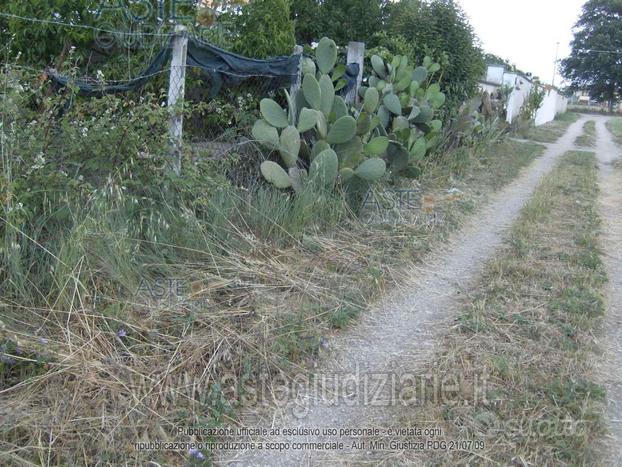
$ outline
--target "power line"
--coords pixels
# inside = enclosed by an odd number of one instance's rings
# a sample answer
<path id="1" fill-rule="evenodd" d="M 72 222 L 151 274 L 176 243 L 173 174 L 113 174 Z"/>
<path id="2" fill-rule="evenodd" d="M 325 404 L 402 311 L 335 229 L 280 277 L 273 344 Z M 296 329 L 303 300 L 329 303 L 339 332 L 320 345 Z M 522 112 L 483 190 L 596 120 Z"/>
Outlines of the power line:
<path id="1" fill-rule="evenodd" d="M 60 21 L 42 19 L 38 18 L 25 17 L 13 14 L 2 12 L 0 12 L 0 17 L 15 19 L 37 23 L 54 25 L 68 27 L 91 30 L 115 35 L 120 34 L 128 36 L 147 36 L 170 37 L 174 35 L 174 33 L 161 33 L 139 32 L 134 32 L 109 30 L 89 25 L 68 23 Z"/>

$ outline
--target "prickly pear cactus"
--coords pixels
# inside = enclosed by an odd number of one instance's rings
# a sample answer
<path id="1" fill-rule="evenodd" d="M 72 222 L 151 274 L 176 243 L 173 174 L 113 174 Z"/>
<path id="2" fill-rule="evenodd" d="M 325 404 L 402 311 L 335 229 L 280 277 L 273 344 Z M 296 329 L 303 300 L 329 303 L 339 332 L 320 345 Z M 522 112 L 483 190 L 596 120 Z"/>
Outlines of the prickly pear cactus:
<path id="1" fill-rule="evenodd" d="M 272 99 L 263 99 L 260 104 L 262 118 L 255 123 L 252 132 L 255 139 L 270 149 L 279 153 L 283 166 L 271 161 L 263 162 L 261 169 L 264 178 L 279 188 L 292 188 L 298 192 L 308 182 L 321 189 L 332 189 L 337 181 L 346 183 L 354 179 L 371 182 L 381 179 L 386 173 L 386 163 L 384 159 L 390 143 L 388 135 L 374 134 L 374 129 L 381 121 L 374 115 L 380 103 L 380 93 L 371 90 L 365 100 L 365 111 L 360 112 L 348 105 L 337 93 L 345 83 L 342 77 L 345 71 L 344 65 L 337 66 L 337 47 L 334 41 L 324 37 L 318 44 L 315 63 L 305 58 L 302 68 L 303 76 L 301 89 L 292 97 L 286 92 L 288 109 L 284 109 Z"/>
<path id="2" fill-rule="evenodd" d="M 368 139 L 367 149 L 373 151 L 378 143 L 372 144 L 369 138 L 375 136 L 386 136 L 389 142 L 384 154 L 390 173 L 394 175 L 409 176 L 431 148 L 437 144 L 442 122 L 437 117 L 439 110 L 444 106 L 446 98 L 437 82 L 432 78 L 440 69 L 440 65 L 426 56 L 422 66 L 414 66 L 409 64 L 406 56 L 395 56 L 389 64 L 380 57 L 374 54 L 371 58 L 373 73 L 367 80 L 367 86 L 359 88 L 359 95 L 365 100 L 359 115 L 366 121 L 370 115 L 372 121 L 369 132 L 362 136 Z"/>

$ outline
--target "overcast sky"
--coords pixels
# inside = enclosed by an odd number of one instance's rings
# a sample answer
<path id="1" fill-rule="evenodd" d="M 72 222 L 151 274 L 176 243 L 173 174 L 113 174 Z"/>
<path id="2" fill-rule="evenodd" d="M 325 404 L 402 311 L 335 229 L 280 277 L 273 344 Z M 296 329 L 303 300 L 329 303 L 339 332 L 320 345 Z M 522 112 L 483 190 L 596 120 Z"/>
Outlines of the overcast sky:
<path id="1" fill-rule="evenodd" d="M 572 39 L 572 28 L 578 19 L 584 0 L 457 0 L 469 17 L 485 51 L 504 57 L 523 71 L 532 73 L 546 83 L 552 83 L 556 44 L 559 41 L 559 58 L 565 58 L 570 52 L 569 44 Z M 557 74 L 556 84 L 561 84 L 561 77 Z"/>

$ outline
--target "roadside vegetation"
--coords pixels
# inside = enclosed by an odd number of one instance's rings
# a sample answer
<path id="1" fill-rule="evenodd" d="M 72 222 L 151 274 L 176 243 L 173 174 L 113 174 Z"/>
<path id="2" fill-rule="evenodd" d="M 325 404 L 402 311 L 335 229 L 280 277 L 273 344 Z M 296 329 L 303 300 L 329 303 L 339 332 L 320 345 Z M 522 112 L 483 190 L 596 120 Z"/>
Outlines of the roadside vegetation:
<path id="1" fill-rule="evenodd" d="M 594 120 L 590 120 L 584 123 L 582 133 L 575 141 L 575 145 L 579 147 L 592 148 L 596 145 L 596 125 Z"/>
<path id="2" fill-rule="evenodd" d="M 622 146 L 622 117 L 616 117 L 608 120 L 606 125 L 609 131 L 610 131 L 618 145 Z"/>
<path id="3" fill-rule="evenodd" d="M 439 353 L 428 368 L 454 382 L 460 378 L 459 389 L 444 407 L 429 401 L 422 407 L 404 415 L 399 423 L 406 426 L 417 425 L 422 419 L 441 427 L 447 440 L 470 440 L 479 443 L 462 450 L 446 453 L 427 451 L 425 462 L 456 465 L 508 465 L 519 459 L 523 465 L 575 465 L 598 464 L 598 442 L 605 432 L 603 417 L 604 388 L 595 383 L 592 366 L 598 355 L 593 336 L 601 324 L 604 308 L 602 290 L 606 277 L 598 244 L 600 222 L 597 212 L 597 165 L 593 153 L 572 152 L 565 155 L 558 166 L 544 181 L 524 209 L 509 235 L 505 249 L 489 264 L 477 290 L 466 300 L 455 330 L 442 340 Z M 474 389 L 480 391 L 478 400 L 473 399 Z"/>
<path id="4" fill-rule="evenodd" d="M 114 45 L 104 55 L 93 49 L 92 27 L 98 26 L 89 1 L 55 6 L 42 2 L 7 1 L 13 19 L 0 18 L 0 34 L 4 39 L 0 111 L 0 465 L 71 465 L 157 462 L 162 465 L 209 461 L 205 452 L 136 450 L 133 442 L 182 440 L 175 426 L 218 427 L 235 421 L 238 409 L 261 399 L 261 394 L 244 393 L 245 384 L 270 388 L 271 380 L 308 367 L 322 350 L 325 337 L 353 322 L 379 294 L 400 281 L 412 265 L 463 223 L 495 191 L 507 184 L 544 151 L 542 145 L 508 141 L 503 108 L 482 115 L 476 89 L 485 62 L 465 16 L 454 3 L 431 0 L 423 7 L 409 0 L 390 4 L 388 30 L 373 31 L 359 104 L 347 104 L 340 92 L 346 84 L 343 48 L 301 20 L 314 2 L 263 0 L 246 3 L 236 15 L 222 14 L 220 27 L 202 31 L 207 38 L 229 49 L 259 58 L 288 53 L 302 33 L 321 41 L 313 51 L 307 47 L 301 89 L 293 96 L 261 87 L 223 90 L 217 97 L 208 96 L 204 80 L 188 73 L 185 115 L 186 144 L 180 176 L 170 170 L 169 129 L 165 74 L 153 78 L 141 91 L 85 98 L 73 84 L 59 89 L 41 69 L 51 62 L 69 77 L 85 77 L 93 85 L 134 76 L 160 46 L 161 36 L 151 35 L 136 49 Z M 322 22 L 342 41 L 353 31 L 367 31 L 367 23 L 385 4 L 370 0 L 369 15 L 350 15 L 347 2 L 322 2 Z M 577 116 L 567 116 L 536 134 L 560 132 Z M 34 12 L 66 23 L 24 23 Z M 228 150 L 216 152 L 206 139 L 216 134 Z M 350 28 L 333 19 L 345 16 L 357 23 Z M 414 27 L 433 21 L 446 31 Z M 200 19 L 210 27 L 215 18 L 205 11 Z"/>
<path id="5" fill-rule="evenodd" d="M 527 139 L 539 142 L 548 143 L 553 143 L 559 139 L 566 131 L 571 124 L 578 120 L 580 115 L 577 113 L 567 112 L 567 113 L 559 115 L 555 120 L 546 124 L 536 127 L 531 127 L 525 132 L 520 132 L 521 136 Z"/>
<path id="6" fill-rule="evenodd" d="M 184 453 L 141 453 L 126 445 L 140 439 L 176 440 L 173 425 L 216 427 L 232 420 L 243 396 L 226 381 L 255 382 L 302 368 L 320 352 L 324 337 L 354 320 L 378 294 L 400 278 L 410 265 L 451 232 L 493 191 L 511 180 L 543 150 L 540 146 L 493 139 L 479 140 L 430 155 L 418 180 L 394 187 L 412 190 L 406 209 L 390 187 L 376 186 L 374 196 L 357 215 L 346 198 L 337 192 L 318 199 L 315 190 L 304 190 L 294 195 L 274 190 L 257 176 L 258 161 L 249 169 L 242 158 L 193 164 L 194 176 L 183 184 L 157 169 L 164 163 L 150 129 L 136 126 L 133 140 L 125 133 L 122 116 L 147 115 L 155 122 L 166 123 L 166 115 L 146 101 L 105 121 L 95 120 L 79 139 L 66 132 L 84 131 L 71 125 L 53 126 L 61 134 L 45 140 L 46 125 L 33 125 L 12 143 L 34 157 L 25 164 L 22 177 L 5 186 L 3 297 L 0 331 L 3 360 L 0 364 L 0 436 L 4 460 L 20 465 L 39 458 L 79 465 L 84 455 L 92 461 L 119 463 L 128 458 L 166 463 L 179 462 Z M 108 147 L 96 144 L 105 131 L 107 141 L 126 149 L 147 152 L 141 145 L 147 140 L 154 158 L 128 159 L 109 180 L 98 180 L 98 164 L 107 163 Z M 64 167 L 73 167 L 88 153 L 94 172 L 82 171 L 82 181 L 60 174 L 58 164 L 30 145 L 39 143 L 48 155 L 58 143 L 65 149 Z M 64 116 L 68 123 L 90 109 L 80 107 Z M 123 104 L 114 97 L 97 103 L 108 108 Z M 41 114 L 46 117 L 64 105 L 62 100 Z M 43 435 L 55 429 L 53 448 Z M 65 142 L 79 141 L 71 151 Z M 37 117 L 26 112 L 24 122 Z"/>

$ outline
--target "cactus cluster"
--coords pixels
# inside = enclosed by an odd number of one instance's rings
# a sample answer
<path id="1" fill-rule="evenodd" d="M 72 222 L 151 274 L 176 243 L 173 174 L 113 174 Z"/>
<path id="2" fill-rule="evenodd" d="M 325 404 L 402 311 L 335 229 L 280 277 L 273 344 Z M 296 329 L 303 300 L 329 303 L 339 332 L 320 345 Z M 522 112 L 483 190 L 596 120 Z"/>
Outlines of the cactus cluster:
<path id="1" fill-rule="evenodd" d="M 385 155 L 389 170 L 393 175 L 408 176 L 416 173 L 416 167 L 430 149 L 437 144 L 439 131 L 442 127 L 442 121 L 436 118 L 439 109 L 444 106 L 446 98 L 437 82 L 433 82 L 432 76 L 440 70 L 440 65 L 432 61 L 429 57 L 425 58 L 422 66 L 414 67 L 408 63 L 408 58 L 404 56 L 395 56 L 389 64 L 380 57 L 374 54 L 371 58 L 373 73 L 367 80 L 367 86 L 359 88 L 359 94 L 364 100 L 362 113 L 372 111 L 367 106 L 368 100 L 380 102 L 375 114 L 381 123 L 373 129 L 378 134 L 388 136 L 390 143 Z"/>
<path id="2" fill-rule="evenodd" d="M 316 64 L 310 59 L 304 59 L 302 86 L 293 97 L 286 92 L 288 107 L 287 111 L 272 99 L 263 99 L 260 104 L 262 118 L 256 122 L 253 128 L 253 137 L 270 148 L 279 152 L 284 166 L 271 161 L 264 162 L 261 167 L 262 174 L 270 182 L 279 188 L 292 188 L 298 192 L 307 181 L 330 190 L 339 178 L 344 182 L 356 177 L 369 182 L 381 178 L 386 172 L 386 162 L 378 156 L 382 155 L 388 145 L 388 138 L 361 139 L 361 135 L 369 132 L 369 126 L 362 126 L 351 114 L 351 110 L 342 97 L 336 94 L 342 81 L 343 67 L 335 67 L 337 59 L 337 47 L 333 40 L 322 38 L 316 50 Z"/>
<path id="3" fill-rule="evenodd" d="M 426 57 L 423 66 L 411 67 L 406 57 L 396 56 L 391 63 L 385 63 L 378 55 L 371 58 L 374 74 L 368 80 L 368 86 L 358 89 L 363 102 L 358 106 L 349 106 L 336 92 L 342 82 L 343 66 L 335 67 L 337 59 L 337 47 L 333 40 L 322 38 L 316 50 L 316 61 L 305 59 L 302 68 L 303 76 L 301 89 L 292 97 L 286 92 L 288 110 L 284 109 L 273 99 L 263 99 L 260 104 L 262 118 L 255 123 L 252 133 L 255 139 L 280 154 L 282 165 L 271 161 L 264 162 L 260 167 L 264 178 L 279 188 L 292 188 L 299 192 L 306 183 L 313 183 L 316 187 L 331 190 L 339 179 L 342 184 L 365 184 L 381 179 L 387 174 L 407 176 L 435 143 L 442 124 L 440 120 L 434 118 L 436 113 L 445 103 L 445 97 L 437 83 L 431 83 L 430 77 L 441 68 Z"/>

